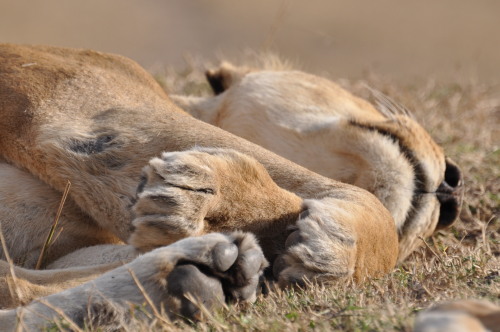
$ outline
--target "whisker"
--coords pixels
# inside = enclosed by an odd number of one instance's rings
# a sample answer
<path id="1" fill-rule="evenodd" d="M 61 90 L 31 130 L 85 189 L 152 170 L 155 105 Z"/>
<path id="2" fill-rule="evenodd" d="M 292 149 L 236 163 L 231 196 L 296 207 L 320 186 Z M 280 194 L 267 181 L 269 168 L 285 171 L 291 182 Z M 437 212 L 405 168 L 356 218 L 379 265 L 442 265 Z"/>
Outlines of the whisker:
<path id="1" fill-rule="evenodd" d="M 394 115 L 403 115 L 408 117 L 414 119 L 414 116 L 412 112 L 402 104 L 395 101 L 391 98 L 385 94 L 378 90 L 371 87 L 365 83 L 364 85 L 371 93 L 376 102 L 377 109 L 381 114 L 392 120 L 397 120 Z"/>

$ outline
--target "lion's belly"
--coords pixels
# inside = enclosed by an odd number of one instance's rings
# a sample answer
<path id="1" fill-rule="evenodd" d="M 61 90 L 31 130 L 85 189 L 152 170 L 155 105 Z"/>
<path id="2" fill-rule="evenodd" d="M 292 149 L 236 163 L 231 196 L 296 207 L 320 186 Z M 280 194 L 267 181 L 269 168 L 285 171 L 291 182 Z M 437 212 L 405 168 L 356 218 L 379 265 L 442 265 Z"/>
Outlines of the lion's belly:
<path id="1" fill-rule="evenodd" d="M 29 267 L 35 266 L 46 238 L 54 221 L 62 195 L 28 173 L 6 163 L 0 163 L 0 218 L 1 228 L 8 252 L 13 261 L 18 265 Z M 107 235 L 103 235 L 102 231 L 98 229 L 88 217 L 84 215 L 75 207 L 73 202 L 67 200 L 54 235 L 54 240 L 45 257 L 44 264 L 81 247 L 104 242 L 117 242 Z M 5 260 L 4 251 L 0 247 L 0 253 Z"/>

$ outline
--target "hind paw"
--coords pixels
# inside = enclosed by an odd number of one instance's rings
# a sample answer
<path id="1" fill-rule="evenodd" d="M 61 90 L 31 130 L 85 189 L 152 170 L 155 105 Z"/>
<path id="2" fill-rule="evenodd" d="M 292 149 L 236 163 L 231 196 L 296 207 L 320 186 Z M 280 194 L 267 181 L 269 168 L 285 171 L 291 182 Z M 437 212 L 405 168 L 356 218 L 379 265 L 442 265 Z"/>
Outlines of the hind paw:
<path id="1" fill-rule="evenodd" d="M 210 310 L 224 303 L 232 300 L 246 302 L 254 302 L 259 281 L 267 262 L 253 235 L 247 233 L 236 232 L 229 234 L 213 233 L 198 237 L 190 237 L 140 256 L 129 263 L 106 273 L 77 287 L 65 290 L 33 302 L 22 309 L 21 324 L 28 330 L 38 330 L 42 327 L 47 327 L 62 316 L 80 327 L 86 326 L 94 329 L 115 330 L 125 322 L 133 324 L 135 318 L 151 319 L 153 311 L 158 313 L 165 312 L 172 319 L 179 317 L 199 319 L 203 316 L 204 308 Z M 16 310 L 11 310 L 13 324 L 17 318 Z"/>
<path id="2" fill-rule="evenodd" d="M 177 264 L 166 278 L 168 299 L 167 304 L 167 311 L 174 315 L 180 315 L 184 317 L 199 319 L 201 313 L 199 305 L 201 304 L 210 309 L 224 302 L 233 301 L 253 302 L 256 298 L 257 286 L 264 269 L 268 264 L 253 235 L 249 233 L 235 232 L 227 235 L 218 233 L 214 233 L 199 237 L 185 239 L 165 248 L 172 252 L 182 252 L 177 258 Z"/>

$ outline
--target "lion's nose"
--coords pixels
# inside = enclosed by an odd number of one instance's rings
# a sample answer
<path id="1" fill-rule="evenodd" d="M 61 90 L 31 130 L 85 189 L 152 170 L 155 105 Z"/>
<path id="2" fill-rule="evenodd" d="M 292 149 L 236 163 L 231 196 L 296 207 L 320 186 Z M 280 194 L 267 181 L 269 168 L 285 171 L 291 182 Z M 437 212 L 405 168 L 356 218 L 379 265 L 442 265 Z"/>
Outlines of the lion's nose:
<path id="1" fill-rule="evenodd" d="M 436 191 L 437 198 L 441 205 L 440 210 L 440 215 L 437 227 L 437 229 L 448 227 L 457 219 L 462 205 L 464 189 L 462 173 L 461 173 L 460 169 L 451 159 L 447 158 L 446 161 L 446 167 L 444 181 L 441 183 Z"/>

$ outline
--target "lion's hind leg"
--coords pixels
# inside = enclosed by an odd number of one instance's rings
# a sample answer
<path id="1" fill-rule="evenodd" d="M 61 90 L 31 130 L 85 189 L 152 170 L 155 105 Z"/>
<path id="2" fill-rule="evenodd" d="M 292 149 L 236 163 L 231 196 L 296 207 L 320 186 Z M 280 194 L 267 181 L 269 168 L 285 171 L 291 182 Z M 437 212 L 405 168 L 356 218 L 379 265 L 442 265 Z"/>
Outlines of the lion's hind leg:
<path id="1" fill-rule="evenodd" d="M 123 264 L 116 262 L 85 267 L 77 267 L 65 269 L 43 270 L 32 270 L 14 266 L 10 266 L 8 262 L 0 260 L 0 308 L 11 308 L 26 304 L 38 298 L 62 291 L 68 288 L 74 287 L 93 279 L 106 272 Z"/>
<path id="2" fill-rule="evenodd" d="M 5 240 L 5 246 L 14 264 L 27 268 L 35 268 L 39 259 L 42 248 L 54 222 L 63 194 L 55 190 L 26 171 L 6 163 L 0 161 L 0 230 Z M 103 229 L 90 217 L 80 209 L 72 199 L 68 198 L 64 202 L 62 213 L 59 217 L 53 240 L 43 256 L 42 267 L 46 266 L 55 260 L 83 247 L 106 243 L 119 243 L 118 239 L 109 232 Z M 0 245 L 0 258 L 5 259 L 6 255 Z"/>
<path id="3" fill-rule="evenodd" d="M 231 298 L 240 301 L 251 301 L 255 300 L 258 281 L 267 263 L 260 248 L 251 234 L 236 232 L 228 235 L 214 233 L 199 237 L 188 238 L 138 257 L 130 263 L 109 272 L 92 281 L 71 289 L 41 299 L 25 307 L 17 309 L 22 325 L 28 329 L 40 328 L 59 318 L 61 314 L 73 321 L 76 325 L 106 328 L 116 328 L 125 324 L 133 324 L 130 318 L 141 316 L 142 309 L 134 311 L 137 306 L 145 305 L 145 309 L 151 313 L 164 311 L 172 318 L 180 317 L 195 318 L 201 317 L 200 304 L 210 308 Z M 13 311 L 0 313 L 0 323 L 7 325 L 12 323 L 1 319 L 10 320 Z"/>

